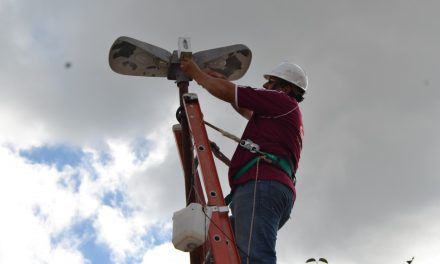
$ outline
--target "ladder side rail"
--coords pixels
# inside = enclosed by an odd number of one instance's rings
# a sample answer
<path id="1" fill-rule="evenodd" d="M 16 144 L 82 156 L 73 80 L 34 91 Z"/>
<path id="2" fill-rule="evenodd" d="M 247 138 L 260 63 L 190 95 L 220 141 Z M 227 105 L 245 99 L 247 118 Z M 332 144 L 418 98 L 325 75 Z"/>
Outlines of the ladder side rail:
<path id="1" fill-rule="evenodd" d="M 216 206 L 221 207 L 226 206 L 223 194 L 214 161 L 212 152 L 204 123 L 202 114 L 198 99 L 196 94 L 184 94 L 183 101 L 187 119 L 194 143 L 202 174 L 205 189 L 207 197 L 207 204 L 210 206 Z M 211 250 L 216 264 L 239 264 L 240 260 L 230 220 L 227 212 L 214 211 L 212 212 L 210 228 L 208 233 L 211 246 Z"/>
<path id="2" fill-rule="evenodd" d="M 198 174 L 198 170 L 194 170 L 194 183 L 193 190 L 196 194 L 193 200 L 189 200 L 188 202 L 190 203 L 194 202 L 199 203 L 204 206 L 206 205 L 206 200 L 203 192 L 202 185 L 200 178 Z M 181 163 L 183 170 L 183 154 L 182 137 L 182 133 L 180 125 L 174 125 L 173 127 L 173 131 L 177 148 L 178 148 L 179 155 Z"/>
<path id="3" fill-rule="evenodd" d="M 192 187 L 193 189 L 197 194 L 193 196 L 188 196 L 188 193 L 184 194 L 187 196 L 185 198 L 188 203 L 196 202 L 204 206 L 206 205 L 206 201 L 203 194 L 202 185 L 198 174 L 198 170 L 195 170 L 195 174 L 193 176 L 195 180 Z M 209 239 L 204 244 L 196 249 L 190 253 L 190 258 L 191 264 L 200 264 L 204 263 L 206 255 L 207 255 L 210 248 Z M 173 132 L 181 163 L 183 170 L 184 168 L 184 156 L 182 140 L 182 128 L 180 124 L 177 124 L 172 127 Z M 192 200 L 190 199 L 195 198 Z"/>

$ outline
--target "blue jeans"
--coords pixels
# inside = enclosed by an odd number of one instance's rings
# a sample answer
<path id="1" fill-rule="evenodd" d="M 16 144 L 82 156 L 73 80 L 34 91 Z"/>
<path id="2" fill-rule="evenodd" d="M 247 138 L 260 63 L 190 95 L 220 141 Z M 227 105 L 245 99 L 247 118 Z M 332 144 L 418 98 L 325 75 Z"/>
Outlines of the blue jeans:
<path id="1" fill-rule="evenodd" d="M 277 236 L 277 232 L 286 222 L 289 218 L 295 199 L 293 192 L 290 188 L 276 181 L 251 181 L 237 187 L 233 193 L 231 207 L 232 214 L 231 219 L 231 223 L 234 230 L 236 241 L 242 264 L 252 263 L 253 264 L 262 263 L 267 264 L 276 263 L 276 255 L 275 248 Z M 254 192 L 256 182 L 256 187 L 255 206 L 254 203 Z"/>

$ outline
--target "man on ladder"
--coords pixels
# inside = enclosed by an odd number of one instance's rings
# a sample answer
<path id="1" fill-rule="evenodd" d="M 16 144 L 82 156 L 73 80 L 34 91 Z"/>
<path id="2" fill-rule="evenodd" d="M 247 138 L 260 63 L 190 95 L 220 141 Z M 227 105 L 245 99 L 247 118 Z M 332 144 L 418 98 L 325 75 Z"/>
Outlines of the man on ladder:
<path id="1" fill-rule="evenodd" d="M 258 89 L 237 85 L 225 79 L 221 74 L 214 72 L 207 73 L 202 71 L 191 58 L 182 58 L 181 63 L 181 69 L 190 77 L 216 97 L 231 104 L 240 114 L 249 120 L 244 132 L 231 161 L 229 172 L 229 180 L 231 188 L 231 206 L 232 215 L 231 220 L 242 263 L 276 263 L 275 245 L 278 231 L 289 218 L 296 196 L 295 184 L 296 180 L 295 173 L 298 169 L 304 133 L 301 112 L 298 105 L 304 98 L 307 86 L 307 77 L 304 71 L 298 65 L 290 63 L 283 63 L 278 66 L 270 73 L 263 77 L 268 81 L 263 85 L 264 89 Z"/>

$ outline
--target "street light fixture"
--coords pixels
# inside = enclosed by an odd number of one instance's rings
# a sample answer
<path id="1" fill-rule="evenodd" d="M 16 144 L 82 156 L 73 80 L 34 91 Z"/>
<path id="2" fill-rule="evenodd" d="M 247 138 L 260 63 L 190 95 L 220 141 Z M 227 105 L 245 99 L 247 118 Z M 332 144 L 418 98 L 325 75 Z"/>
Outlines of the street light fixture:
<path id="1" fill-rule="evenodd" d="M 171 53 L 163 49 L 147 43 L 145 43 L 135 39 L 127 37 L 119 37 L 113 44 L 110 50 L 109 59 L 109 63 L 112 70 L 118 73 L 126 75 L 153 77 L 166 77 L 169 69 L 169 60 Z"/>
<path id="2" fill-rule="evenodd" d="M 182 47 L 186 52 L 175 51 L 172 53 L 162 48 L 128 37 L 119 37 L 113 44 L 110 50 L 109 57 L 109 63 L 112 70 L 120 74 L 137 76 L 154 77 L 166 77 L 170 80 L 179 80 L 181 74 L 179 53 L 186 54 L 191 52 L 188 38 L 180 38 L 178 42 L 187 45 Z M 251 62 L 252 54 L 249 48 L 241 44 L 201 51 L 192 54 L 192 58 L 202 70 L 209 70 L 219 72 L 226 76 L 227 79 L 232 81 L 240 78 L 245 74 L 249 67 Z"/>

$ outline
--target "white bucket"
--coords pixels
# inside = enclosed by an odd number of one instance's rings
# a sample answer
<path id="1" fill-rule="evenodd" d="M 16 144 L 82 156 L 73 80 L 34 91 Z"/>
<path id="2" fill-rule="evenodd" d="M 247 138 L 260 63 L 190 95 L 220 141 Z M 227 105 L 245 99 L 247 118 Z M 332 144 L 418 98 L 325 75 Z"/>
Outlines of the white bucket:
<path id="1" fill-rule="evenodd" d="M 192 203 L 187 207 L 178 211 L 173 214 L 173 234 L 172 241 L 175 248 L 185 252 L 189 252 L 204 244 L 206 240 L 208 234 L 210 219 L 210 215 L 206 216 L 201 205 L 197 203 Z"/>

